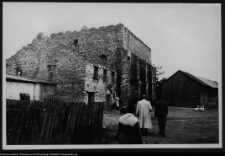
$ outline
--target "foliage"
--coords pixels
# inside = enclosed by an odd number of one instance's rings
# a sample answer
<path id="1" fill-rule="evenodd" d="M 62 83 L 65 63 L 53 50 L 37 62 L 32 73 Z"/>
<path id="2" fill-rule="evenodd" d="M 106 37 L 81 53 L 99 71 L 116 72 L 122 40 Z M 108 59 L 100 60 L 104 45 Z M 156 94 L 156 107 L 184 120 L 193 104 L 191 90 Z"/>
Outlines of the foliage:
<path id="1" fill-rule="evenodd" d="M 155 66 L 156 70 L 156 80 L 159 81 L 160 77 L 164 76 L 162 75 L 165 74 L 165 70 L 164 72 L 163 69 L 161 65 L 157 65 Z"/>

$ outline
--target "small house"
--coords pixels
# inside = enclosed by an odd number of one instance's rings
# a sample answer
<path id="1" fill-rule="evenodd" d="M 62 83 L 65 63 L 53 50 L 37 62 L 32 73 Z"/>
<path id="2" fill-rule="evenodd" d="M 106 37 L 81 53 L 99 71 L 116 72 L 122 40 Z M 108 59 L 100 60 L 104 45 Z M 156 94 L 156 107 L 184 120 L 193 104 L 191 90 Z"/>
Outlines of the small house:
<path id="1" fill-rule="evenodd" d="M 6 99 L 20 100 L 43 101 L 53 101 L 54 99 L 55 92 L 56 88 L 56 83 L 40 80 L 35 79 L 31 79 L 20 76 L 6 75 Z"/>

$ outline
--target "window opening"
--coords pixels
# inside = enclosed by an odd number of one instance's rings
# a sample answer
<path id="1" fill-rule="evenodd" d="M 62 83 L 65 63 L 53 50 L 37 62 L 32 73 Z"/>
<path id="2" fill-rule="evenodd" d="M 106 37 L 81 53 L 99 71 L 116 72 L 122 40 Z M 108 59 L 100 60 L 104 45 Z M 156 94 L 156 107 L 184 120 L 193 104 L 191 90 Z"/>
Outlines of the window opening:
<path id="1" fill-rule="evenodd" d="M 22 69 L 18 68 L 16 68 L 16 75 L 18 76 L 22 76 Z"/>
<path id="2" fill-rule="evenodd" d="M 107 82 L 107 70 L 105 68 L 103 71 L 103 81 Z"/>
<path id="3" fill-rule="evenodd" d="M 112 72 L 112 83 L 115 83 L 115 72 Z"/>
<path id="4" fill-rule="evenodd" d="M 76 39 L 74 39 L 74 43 L 75 47 L 78 47 L 78 40 Z"/>
<path id="5" fill-rule="evenodd" d="M 30 95 L 27 93 L 20 93 L 20 100 L 30 100 Z"/>
<path id="6" fill-rule="evenodd" d="M 98 67 L 94 66 L 94 75 L 93 79 L 98 80 Z"/>
<path id="7" fill-rule="evenodd" d="M 107 56 L 103 54 L 99 56 L 102 61 L 103 65 L 106 65 L 107 61 Z"/>

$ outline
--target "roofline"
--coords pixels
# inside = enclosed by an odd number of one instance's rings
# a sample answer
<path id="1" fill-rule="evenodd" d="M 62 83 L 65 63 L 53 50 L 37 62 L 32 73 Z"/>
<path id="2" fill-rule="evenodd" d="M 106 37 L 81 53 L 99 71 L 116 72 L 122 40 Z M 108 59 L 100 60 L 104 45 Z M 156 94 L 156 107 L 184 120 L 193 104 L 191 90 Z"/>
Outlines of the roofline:
<path id="1" fill-rule="evenodd" d="M 129 30 L 126 26 L 123 25 L 125 24 L 119 23 L 114 25 L 103 26 L 96 28 L 95 27 L 89 28 L 87 29 L 89 30 L 93 28 L 94 29 L 99 29 L 103 27 L 106 28 L 112 26 L 117 27 L 118 26 L 122 26 L 123 28 L 123 32 L 124 30 L 125 29 L 126 29 L 138 40 L 145 46 L 150 50 L 151 53 L 151 48 L 147 45 L 139 38 L 131 31 L 130 32 L 130 28 Z"/>
<path id="2" fill-rule="evenodd" d="M 187 72 L 186 72 L 179 70 L 182 72 L 186 75 L 195 80 L 196 81 L 202 85 L 212 88 L 217 88 L 218 90 L 218 87 L 213 87 L 208 84 L 204 82 L 200 79 L 198 79 L 200 78 Z M 191 77 L 190 76 L 191 74 L 191 76 L 195 77 L 195 79 Z M 207 78 L 202 78 L 205 79 Z M 210 81 L 212 81 L 211 79 Z M 199 81 L 200 81 L 201 82 L 199 82 Z M 190 75 L 189 75 L 189 74 L 190 74 Z"/>
<path id="3" fill-rule="evenodd" d="M 39 80 L 34 80 L 24 77 L 21 78 L 25 78 L 25 79 L 17 79 L 16 77 L 14 78 L 10 77 L 6 77 L 6 81 L 9 80 L 13 80 L 15 82 L 23 82 L 36 83 L 40 83 L 51 84 L 55 85 L 58 84 L 54 82 L 50 82 Z M 14 75 L 9 75 L 12 76 Z M 24 80 L 26 79 L 27 79 L 28 80 Z"/>
<path id="4" fill-rule="evenodd" d="M 147 45 L 139 38 L 133 33 L 131 32 L 133 31 L 131 31 L 126 27 L 122 24 L 124 29 L 126 29 L 138 40 L 146 47 L 150 50 L 151 53 L 151 48 Z"/>
<path id="5" fill-rule="evenodd" d="M 163 82 L 162 83 L 162 84 L 169 80 L 172 76 L 179 72 L 181 72 L 186 75 L 190 78 L 192 79 L 201 85 L 212 88 L 213 88 L 215 87 L 212 87 L 204 82 L 200 80 L 199 81 L 195 80 L 198 78 L 195 79 L 189 76 L 186 72 L 179 70 L 173 74 L 167 79 Z M 191 75 L 195 77 L 195 76 L 191 74 Z M 203 83 L 198 82 L 200 81 Z M 218 88 L 214 88 L 216 89 L 218 89 Z"/>
<path id="6" fill-rule="evenodd" d="M 163 80 L 162 84 L 169 80 L 172 76 L 179 72 L 181 70 L 179 70 L 177 71 L 164 81 Z"/>

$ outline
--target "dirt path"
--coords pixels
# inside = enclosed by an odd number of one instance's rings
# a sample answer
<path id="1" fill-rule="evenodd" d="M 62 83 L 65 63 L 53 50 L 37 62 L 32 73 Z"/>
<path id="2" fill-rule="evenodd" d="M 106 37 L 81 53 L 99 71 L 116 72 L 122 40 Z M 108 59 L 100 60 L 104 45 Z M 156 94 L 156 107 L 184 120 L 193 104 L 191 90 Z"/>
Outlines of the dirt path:
<path id="1" fill-rule="evenodd" d="M 207 109 L 203 112 L 198 111 L 194 111 L 193 108 L 171 107 L 169 107 L 169 113 L 167 119 L 166 138 L 161 137 L 158 133 L 158 123 L 157 119 L 152 119 L 153 129 L 149 130 L 148 136 L 143 136 L 143 142 L 146 144 L 174 144 L 179 143 L 177 144 L 196 143 L 218 143 L 218 109 L 207 110 Z M 108 132 L 109 136 L 109 144 L 118 144 L 118 142 L 113 139 L 117 131 L 118 127 L 118 121 L 120 116 L 120 112 L 116 110 L 110 111 L 104 111 L 103 125 Z M 154 117 L 154 112 L 152 112 L 150 116 Z"/>

